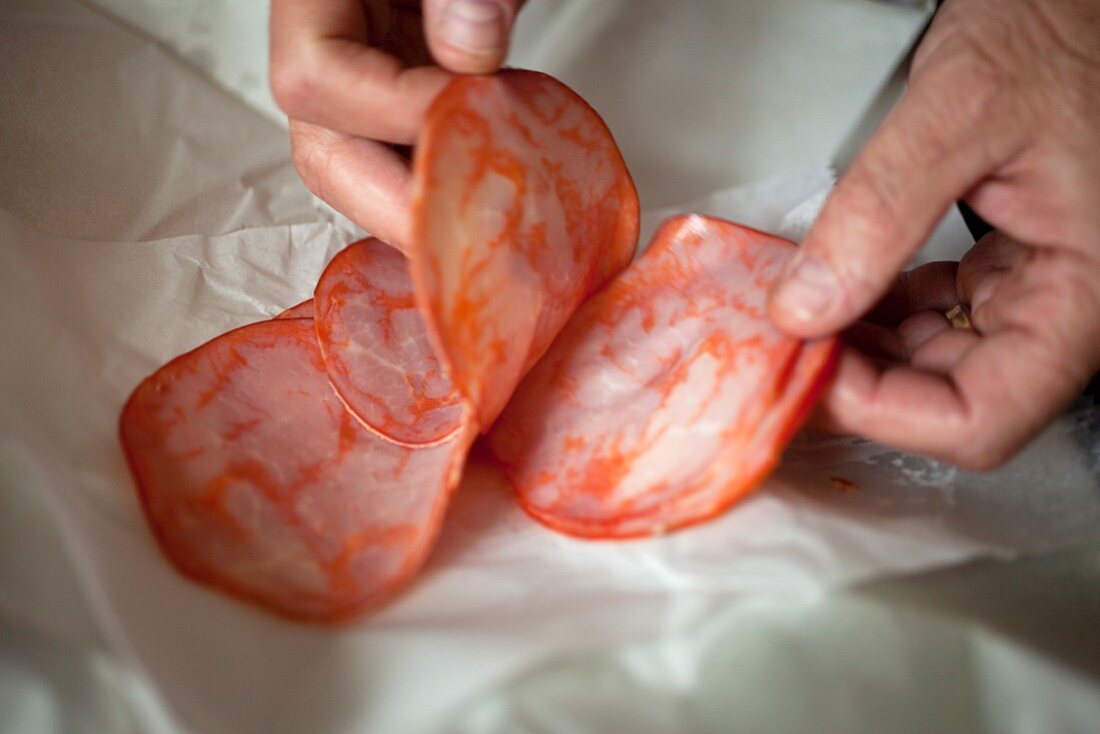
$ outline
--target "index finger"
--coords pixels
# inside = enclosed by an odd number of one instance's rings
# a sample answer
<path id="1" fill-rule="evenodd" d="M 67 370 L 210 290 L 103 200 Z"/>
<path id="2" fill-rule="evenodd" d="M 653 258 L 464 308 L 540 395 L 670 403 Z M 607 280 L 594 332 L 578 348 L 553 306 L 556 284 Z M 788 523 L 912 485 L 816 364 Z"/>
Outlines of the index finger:
<path id="1" fill-rule="evenodd" d="M 413 143 L 430 103 L 450 78 L 450 74 L 439 67 L 407 67 L 391 55 L 370 45 L 371 25 L 383 22 L 381 15 L 369 16 L 366 5 L 358 0 L 273 0 L 270 20 L 271 40 L 270 71 L 272 91 L 279 106 L 292 118 L 357 136 L 403 144 Z"/>

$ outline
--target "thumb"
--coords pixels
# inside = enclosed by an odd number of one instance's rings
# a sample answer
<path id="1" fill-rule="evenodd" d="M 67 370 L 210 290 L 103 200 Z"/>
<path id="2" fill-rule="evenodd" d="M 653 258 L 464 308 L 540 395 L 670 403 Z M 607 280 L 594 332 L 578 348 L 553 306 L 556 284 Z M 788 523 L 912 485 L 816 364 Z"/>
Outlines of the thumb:
<path id="1" fill-rule="evenodd" d="M 457 73 L 490 73 L 498 69 L 506 58 L 512 26 L 522 0 L 424 0 L 425 34 L 433 57 L 444 68 Z"/>
<path id="2" fill-rule="evenodd" d="M 978 114 L 943 109 L 943 102 L 914 86 L 907 92 L 838 183 L 803 244 L 771 294 L 768 313 L 777 326 L 797 336 L 811 337 L 837 332 L 867 312 L 887 290 L 954 200 L 961 197 L 992 169 L 988 141 L 976 140 Z"/>

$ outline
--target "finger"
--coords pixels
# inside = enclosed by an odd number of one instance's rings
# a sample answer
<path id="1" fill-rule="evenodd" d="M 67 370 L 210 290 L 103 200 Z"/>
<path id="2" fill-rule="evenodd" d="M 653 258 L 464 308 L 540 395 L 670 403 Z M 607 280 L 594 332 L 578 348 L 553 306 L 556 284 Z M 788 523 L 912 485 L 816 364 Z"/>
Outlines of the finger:
<path id="1" fill-rule="evenodd" d="M 923 371 L 946 374 L 951 372 L 963 358 L 967 352 L 977 344 L 981 337 L 974 330 L 948 328 L 935 334 L 919 345 L 911 354 L 910 366 Z"/>
<path id="2" fill-rule="evenodd" d="M 905 361 L 909 355 L 898 333 L 893 329 L 867 321 L 859 321 L 854 324 L 843 333 L 844 343 L 849 347 L 857 350 L 876 362 L 888 363 Z"/>
<path id="3" fill-rule="evenodd" d="M 856 352 L 845 352 L 836 379 L 822 406 L 833 422 L 844 430 L 899 447 L 974 468 L 987 469 L 1004 462 L 1076 396 L 1100 363 L 1100 329 L 1093 318 L 1100 308 L 1100 296 L 1085 267 L 1050 257 L 1013 273 L 989 305 L 996 307 L 987 335 L 941 336 L 924 346 L 925 366 L 940 367 L 929 350 L 934 344 L 955 361 L 947 375 L 910 367 L 880 369 Z"/>
<path id="4" fill-rule="evenodd" d="M 414 142 L 427 108 L 449 78 L 447 71 L 434 67 L 406 68 L 399 60 L 382 50 L 369 45 L 371 18 L 358 0 L 273 0 L 271 15 L 271 50 L 270 67 L 272 90 L 279 105 L 289 117 L 358 136 L 406 144 Z"/>
<path id="5" fill-rule="evenodd" d="M 899 338 L 908 357 L 912 357 L 928 342 L 940 334 L 951 329 L 950 323 L 943 313 L 938 311 L 924 311 L 912 315 L 900 323 L 897 330 Z"/>
<path id="6" fill-rule="evenodd" d="M 999 465 L 1026 441 L 1058 408 L 1050 397 L 1033 406 L 1042 405 L 1041 415 L 1001 415 L 999 421 L 988 403 L 978 404 L 976 396 L 966 394 L 951 375 L 910 367 L 878 368 L 857 353 L 846 353 L 842 357 L 836 380 L 821 406 L 831 425 L 841 432 L 860 435 L 894 447 L 975 469 L 986 469 Z"/>
<path id="7" fill-rule="evenodd" d="M 791 266 L 772 294 L 769 312 L 778 326 L 799 336 L 818 336 L 838 330 L 866 312 L 885 292 L 897 273 L 920 246 L 950 204 L 996 167 L 1006 146 L 997 122 L 981 118 L 981 110 L 971 107 L 949 108 L 943 93 L 963 81 L 926 73 L 910 88 L 838 184 Z"/>
<path id="8" fill-rule="evenodd" d="M 425 31 L 433 57 L 443 67 L 457 73 L 490 73 L 499 68 L 506 58 L 512 27 L 521 2 L 517 0 L 425 0 Z"/>
<path id="9" fill-rule="evenodd" d="M 303 180 L 313 193 L 379 239 L 405 252 L 409 238 L 411 173 L 407 161 L 384 144 L 299 121 L 292 121 L 290 130 L 294 162 Z"/>
<path id="10" fill-rule="evenodd" d="M 1025 254 L 1027 248 L 998 232 L 993 232 L 980 239 L 960 262 L 956 282 L 957 291 L 961 300 L 970 305 L 972 313 L 980 309 L 992 297 L 998 286 Z"/>
<path id="11" fill-rule="evenodd" d="M 826 423 L 839 432 L 864 436 L 896 447 L 930 454 L 940 446 L 914 445 L 915 436 L 929 436 L 945 429 L 947 424 L 959 411 L 956 398 L 940 386 L 946 378 L 904 366 L 884 367 L 876 365 L 863 354 L 847 348 L 842 352 L 834 381 L 819 405 Z M 893 430 L 902 423 L 906 430 Z"/>
<path id="12" fill-rule="evenodd" d="M 958 303 L 958 296 L 956 287 L 958 262 L 933 262 L 900 273 L 891 288 L 867 316 L 867 320 L 888 325 L 897 324 L 913 314 L 925 311 L 948 311 Z"/>

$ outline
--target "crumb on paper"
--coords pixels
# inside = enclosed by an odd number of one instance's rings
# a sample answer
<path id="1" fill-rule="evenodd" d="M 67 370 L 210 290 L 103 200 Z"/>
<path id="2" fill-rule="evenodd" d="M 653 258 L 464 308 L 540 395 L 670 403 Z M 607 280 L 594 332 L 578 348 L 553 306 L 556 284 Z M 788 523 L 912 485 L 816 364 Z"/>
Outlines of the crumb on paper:
<path id="1" fill-rule="evenodd" d="M 841 493 L 848 493 L 858 489 L 857 485 L 852 481 L 841 477 L 831 476 L 829 481 L 834 490 Z"/>

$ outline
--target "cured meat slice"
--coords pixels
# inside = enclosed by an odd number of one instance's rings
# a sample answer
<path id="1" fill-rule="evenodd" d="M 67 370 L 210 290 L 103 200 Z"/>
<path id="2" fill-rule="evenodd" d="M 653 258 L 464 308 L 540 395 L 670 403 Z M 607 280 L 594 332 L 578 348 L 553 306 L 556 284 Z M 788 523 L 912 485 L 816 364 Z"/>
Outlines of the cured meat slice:
<path id="1" fill-rule="evenodd" d="M 273 317 L 276 319 L 312 318 L 314 314 L 314 303 L 313 299 L 309 299 L 287 309 Z"/>
<path id="2" fill-rule="evenodd" d="M 579 310 L 522 385 L 489 436 L 490 443 L 526 511 L 550 527 L 583 537 L 625 537 L 661 533 L 712 517 L 759 484 L 779 460 L 781 451 L 805 418 L 828 377 L 837 352 L 835 339 L 801 342 L 773 328 L 765 315 L 766 293 L 795 249 L 786 241 L 723 221 L 691 215 L 666 221 L 648 252 Z"/>
<path id="3" fill-rule="evenodd" d="M 331 622 L 349 618 L 383 601 L 420 566 L 436 535 L 450 489 L 457 479 L 467 443 L 461 437 L 433 447 L 417 449 L 398 446 L 366 430 L 343 406 L 329 384 L 310 319 L 283 319 L 254 324 L 232 331 L 167 364 L 140 384 L 123 410 L 119 432 L 148 518 L 166 554 L 187 575 L 284 615 L 305 620 Z"/>
<path id="4" fill-rule="evenodd" d="M 411 445 L 435 443 L 455 434 L 464 424 L 466 414 L 461 396 L 433 350 L 422 313 L 416 306 L 407 260 L 399 251 L 374 238 L 354 243 L 337 254 L 325 270 L 315 290 L 315 329 L 332 384 L 345 402 L 368 426 L 394 441 Z"/>
<path id="5" fill-rule="evenodd" d="M 356 242 L 335 257 L 318 282 L 314 297 L 267 321 L 230 332 L 167 364 L 140 384 L 123 409 L 119 434 L 148 519 L 165 553 L 186 575 L 285 616 L 326 623 L 351 618 L 382 602 L 415 573 L 429 551 L 473 437 L 500 416 L 488 439 L 526 511 L 553 528 L 584 537 L 622 537 L 658 533 L 709 518 L 762 482 L 815 401 L 835 360 L 835 340 L 802 342 L 775 331 L 764 315 L 764 295 L 793 251 L 787 242 L 722 221 L 693 216 L 666 221 L 650 251 L 628 271 L 638 234 L 638 197 L 611 135 L 595 112 L 561 83 L 536 72 L 508 71 L 489 77 L 456 77 L 434 101 L 415 152 L 410 260 L 374 238 Z"/>
<path id="6" fill-rule="evenodd" d="M 489 427 L 526 371 L 537 361 L 580 302 L 631 261 L 637 241 L 639 211 L 636 191 L 612 137 L 599 116 L 571 90 L 547 75 L 510 69 L 492 76 L 459 77 L 448 84 L 431 106 L 415 152 L 411 255 L 413 279 L 453 378 L 474 409 L 481 429 Z"/>

